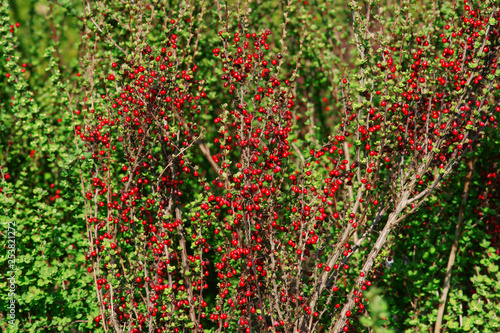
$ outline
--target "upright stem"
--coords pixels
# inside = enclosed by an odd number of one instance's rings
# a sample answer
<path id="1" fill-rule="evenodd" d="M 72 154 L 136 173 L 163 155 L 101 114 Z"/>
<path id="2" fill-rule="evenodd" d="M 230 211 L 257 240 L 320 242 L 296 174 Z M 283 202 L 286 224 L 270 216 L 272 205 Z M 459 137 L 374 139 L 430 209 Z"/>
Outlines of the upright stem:
<path id="1" fill-rule="evenodd" d="M 350 158 L 349 149 L 347 141 L 344 141 L 344 150 L 346 158 L 348 162 L 349 169 L 347 170 L 350 170 L 350 166 L 352 165 L 352 162 Z M 351 203 L 354 203 L 354 199 L 352 186 L 347 186 L 349 197 Z M 357 243 L 358 241 L 358 234 L 356 230 L 354 233 L 354 242 Z M 361 206 L 361 211 L 363 210 Z"/>
<path id="2" fill-rule="evenodd" d="M 438 309 L 438 313 L 434 330 L 434 333 L 439 333 L 441 329 L 448 292 L 449 292 L 453 266 L 455 261 L 456 255 L 458 248 L 458 244 L 460 233 L 462 227 L 465 208 L 469 193 L 470 186 L 475 163 L 471 159 L 468 163 L 469 170 L 465 180 L 464 189 L 458 215 L 458 222 L 456 227 L 454 240 L 451 249 L 448 262 L 447 267 L 442 293 L 440 299 L 440 303 Z"/>
<path id="3" fill-rule="evenodd" d="M 186 243 L 185 238 L 185 233 L 183 227 L 180 222 L 177 228 L 179 238 L 179 242 L 182 249 L 182 262 L 184 278 L 185 285 L 188 293 L 190 305 L 189 303 L 189 316 L 191 320 L 194 325 L 192 332 L 198 332 L 198 328 L 196 318 L 193 302 L 194 302 L 193 296 L 194 298 L 191 280 L 187 274 L 187 270 L 189 269 L 187 255 L 188 255 Z M 175 209 L 176 218 L 181 221 L 181 211 L 177 206 Z"/>

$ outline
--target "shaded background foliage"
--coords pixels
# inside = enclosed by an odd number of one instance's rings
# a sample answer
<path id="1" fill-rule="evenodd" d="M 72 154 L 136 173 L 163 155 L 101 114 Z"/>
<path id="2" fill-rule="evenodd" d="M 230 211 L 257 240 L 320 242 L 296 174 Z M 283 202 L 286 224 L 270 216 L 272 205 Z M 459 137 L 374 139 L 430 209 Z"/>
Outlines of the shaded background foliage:
<path id="1" fill-rule="evenodd" d="M 77 164 L 81 149 L 74 142 L 73 116 L 83 121 L 82 115 L 73 113 L 72 98 L 78 98 L 85 84 L 82 75 L 89 61 L 81 58 L 84 21 L 81 2 L 68 0 L 54 1 L 11 0 L 2 2 L 1 11 L 0 87 L 1 101 L 0 120 L 1 222 L 15 221 L 17 230 L 17 329 L 8 328 L 4 314 L 0 326 L 7 331 L 74 331 L 95 331 L 94 318 L 99 314 L 92 275 L 87 274 L 85 255 L 88 248 Z M 406 220 L 383 254 L 378 266 L 378 275 L 374 283 L 380 290 L 370 296 L 373 300 L 372 316 L 353 326 L 358 331 L 393 329 L 401 331 L 425 331 L 433 328 L 453 237 L 468 164 L 464 163 L 429 200 L 428 204 Z M 358 65 L 358 51 L 353 43 L 351 10 L 341 1 L 318 1 L 293 1 L 288 15 L 286 72 L 291 72 L 300 50 L 300 39 L 304 36 L 298 82 L 293 93 L 298 99 L 293 126 L 301 129 L 294 142 L 305 153 L 321 144 L 320 139 L 338 130 L 342 106 L 340 84 L 343 78 L 352 76 Z M 499 167 L 500 136 L 495 124 L 485 132 L 485 139 L 468 158 L 474 161 L 474 175 L 466 209 L 444 322 L 447 331 L 495 332 L 500 328 L 493 318 L 500 316 L 499 255 Z M 453 1 L 424 1 L 426 6 L 410 5 L 410 10 L 399 15 L 400 2 L 387 1 L 383 6 L 387 21 L 382 23 L 382 38 L 376 41 L 378 47 L 400 50 L 403 66 L 411 53 L 400 49 L 403 39 L 414 31 L 429 35 L 441 30 L 458 9 Z M 200 76 L 205 78 L 209 102 L 202 102 L 203 111 L 198 120 L 209 125 L 220 112 L 219 106 L 225 102 L 219 78 L 223 73 L 211 55 L 213 49 L 220 46 L 217 8 L 214 4 L 197 2 L 194 6 L 205 6 L 207 13 L 202 22 L 181 21 L 180 38 L 187 38 L 191 29 L 199 29 L 201 36 L 197 50 L 190 50 L 199 67 Z M 248 23 L 257 32 L 267 28 L 275 36 L 280 36 L 287 3 L 276 1 L 251 1 Z M 127 35 L 118 24 L 125 1 L 96 2 L 93 9 L 103 19 L 98 26 L 117 40 L 139 45 L 140 41 L 127 41 Z M 120 57 L 120 51 L 94 29 L 94 35 L 86 39 L 99 45 L 96 55 L 98 92 L 105 94 L 104 81 L 112 62 Z M 179 8 L 178 1 L 166 1 L 173 10 L 154 18 L 147 45 L 162 45 L 162 15 L 177 19 Z M 191 153 L 190 160 L 202 167 L 200 172 L 207 178 L 215 178 L 210 166 L 201 154 Z M 184 203 L 196 200 L 194 194 L 202 188 L 195 182 L 189 185 L 196 191 L 189 191 L 186 184 Z M 6 313 L 8 283 L 2 279 L 2 314 Z M 0 256 L 0 273 L 6 275 L 7 259 L 4 251 Z M 282 51 L 277 37 L 270 46 L 275 53 Z M 216 132 L 212 130 L 206 140 L 213 149 Z M 14 82 L 6 77 L 6 73 L 15 73 L 18 80 Z M 205 299 L 216 298 L 217 291 L 212 289 Z M 350 80 L 351 90 L 359 88 L 357 80 Z M 396 22 L 406 22 L 395 30 L 388 29 Z M 368 59 L 370 66 L 376 66 L 376 56 Z M 237 8 L 238 2 L 229 1 L 227 5 Z M 2 248 L 6 248 L 6 239 L 1 237 Z M 344 280 L 346 290 L 351 282 Z"/>

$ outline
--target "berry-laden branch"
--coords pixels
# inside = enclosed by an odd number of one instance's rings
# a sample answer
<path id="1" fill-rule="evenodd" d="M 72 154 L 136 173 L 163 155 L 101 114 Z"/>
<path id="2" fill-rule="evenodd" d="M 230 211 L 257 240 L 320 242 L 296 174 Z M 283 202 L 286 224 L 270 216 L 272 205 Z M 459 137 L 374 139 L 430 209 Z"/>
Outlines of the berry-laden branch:
<path id="1" fill-rule="evenodd" d="M 402 220 L 417 210 L 473 147 L 483 128 L 495 120 L 496 105 L 499 10 L 487 3 L 474 10 L 465 5 L 463 15 L 434 36 L 421 34 L 411 26 L 410 3 L 402 3 L 395 18 L 382 12 L 380 5 L 370 1 L 363 9 L 353 0 L 345 10 L 353 26 L 338 44 L 356 44 L 348 50 L 357 57 L 342 55 L 351 65 L 341 71 L 349 74 L 336 83 L 339 70 L 328 63 L 335 55 L 334 50 L 310 49 L 309 45 L 335 45 L 330 34 L 321 35 L 321 29 L 329 26 L 328 18 L 321 20 L 326 27 L 298 24 L 309 17 L 306 5 L 289 1 L 282 6 L 283 18 L 279 29 L 253 24 L 254 2 L 183 2 L 174 10 L 168 2 L 160 4 L 110 2 L 113 7 L 86 3 L 83 40 L 85 75 L 81 103 L 85 118 L 75 128 L 86 153 L 81 169 L 89 243 L 89 273 L 93 274 L 101 313 L 94 321 L 106 331 L 155 332 L 169 331 L 284 332 L 349 331 L 354 319 L 367 311 L 363 293 L 370 285 L 382 253 L 388 246 L 388 239 Z M 325 116 L 310 100 L 314 86 L 300 87 L 312 73 L 310 59 L 315 59 L 325 71 L 338 103 L 334 112 Z M 331 117 L 336 124 L 326 135 L 311 120 Z M 301 20 L 292 20 L 296 10 Z"/>
<path id="2" fill-rule="evenodd" d="M 471 146 L 484 126 L 491 116 L 490 110 L 495 111 L 497 107 L 484 107 L 490 98 L 490 88 L 497 82 L 495 76 L 489 75 L 483 84 L 489 88 L 478 92 L 477 85 L 480 80 L 475 80 L 476 86 L 470 84 L 474 77 L 483 79 L 474 69 L 477 65 L 469 65 L 473 70 L 464 70 L 469 80 L 456 85 L 454 90 L 462 93 L 458 96 L 458 103 L 451 100 L 445 105 L 444 96 L 450 97 L 457 94 L 436 93 L 436 96 L 443 98 L 440 104 L 453 109 L 445 109 L 442 114 L 433 114 L 433 119 L 438 119 L 437 123 L 430 123 L 434 126 L 429 127 L 429 118 L 425 113 L 421 117 L 424 136 L 422 136 L 424 148 L 413 140 L 409 140 L 414 152 L 414 159 L 409 160 L 402 157 L 401 166 L 405 163 L 411 167 L 404 172 L 401 168 L 401 190 L 386 223 L 365 262 L 346 302 L 342 309 L 341 316 L 331 327 L 334 332 L 347 331 L 346 321 L 352 314 L 353 308 L 359 304 L 358 297 L 362 291 L 360 287 L 366 283 L 365 275 L 370 271 L 390 232 L 401 221 L 418 207 L 442 179 L 451 172 L 456 163 Z M 469 39 L 467 48 L 459 39 L 451 41 L 455 43 L 445 49 L 444 56 L 453 54 L 462 48 L 464 52 L 461 60 L 455 61 L 461 64 L 470 63 L 475 60 L 470 56 L 463 62 L 463 57 L 470 53 L 479 55 L 477 61 L 482 62 L 481 69 L 489 69 L 495 62 L 495 57 L 499 53 L 488 53 L 492 50 L 485 44 L 498 45 L 497 31 L 492 37 L 490 33 L 492 26 L 487 25 L 484 34 L 472 34 L 477 37 L 486 36 L 477 40 L 473 48 Z M 415 188 L 418 179 L 431 169 L 432 163 L 438 158 L 447 162 L 446 166 L 440 164 L 441 171 L 440 175 L 432 185 L 418 193 Z M 461 142 L 451 152 L 448 148 L 450 143 L 446 136 L 459 133 L 456 129 L 452 130 L 452 123 L 454 128 L 459 127 L 456 119 L 459 115 L 463 119 L 465 115 L 462 111 L 468 111 L 472 101 L 477 108 L 471 120 L 463 121 L 462 133 L 458 138 Z M 423 88 L 421 94 L 414 96 L 413 100 L 418 100 L 417 104 L 427 108 L 427 115 L 432 109 L 432 103 L 426 97 Z M 407 82 L 412 82 L 419 70 L 420 58 L 424 53 L 421 49 L 412 56 L 416 61 L 412 66 L 411 79 Z M 495 22 L 498 15 L 497 8 L 489 7 L 482 16 L 485 22 Z M 464 71 L 461 67 L 453 67 L 452 73 L 460 73 Z M 436 137 L 434 147 L 429 147 L 433 133 Z M 439 127 L 442 131 L 429 132 L 432 127 Z M 446 37 L 441 36 L 443 43 L 451 43 Z M 411 132 L 408 121 L 404 133 Z M 449 68 L 450 64 L 441 62 L 441 67 Z M 469 15 L 474 16 L 479 13 L 475 11 L 469 11 Z M 409 101 L 411 97 L 408 92 L 403 94 Z M 425 76 L 420 73 L 424 78 L 419 79 L 420 84 L 425 82 Z M 405 109 L 405 116 L 410 106 L 403 105 Z M 474 139 L 467 139 L 470 134 L 475 135 Z M 457 28 L 459 36 L 464 29 Z M 411 208 L 405 212 L 405 208 L 411 203 Z M 444 148 L 448 150 L 448 155 L 443 153 Z M 462 18 L 465 23 L 469 22 L 467 18 Z M 418 150 L 423 150 L 424 154 L 419 154 Z M 464 105 L 463 101 L 468 99 L 468 103 Z M 452 116 L 444 119 L 450 112 Z M 457 37 L 457 33 L 452 33 L 453 37 Z M 416 133 L 418 124 L 414 124 Z M 415 117 L 420 110 L 416 109 Z M 413 197 L 408 201 L 411 193 Z M 426 71 L 425 65 L 422 70 Z"/>

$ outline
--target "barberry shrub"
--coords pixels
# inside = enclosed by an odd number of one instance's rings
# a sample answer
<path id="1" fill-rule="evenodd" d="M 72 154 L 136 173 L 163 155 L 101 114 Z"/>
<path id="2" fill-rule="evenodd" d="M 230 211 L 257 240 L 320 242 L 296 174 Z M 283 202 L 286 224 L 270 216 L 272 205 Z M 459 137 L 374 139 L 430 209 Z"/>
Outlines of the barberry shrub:
<path id="1" fill-rule="evenodd" d="M 89 331 L 94 329 L 92 318 L 99 314 L 92 288 L 93 280 L 86 272 L 85 252 L 89 242 L 82 236 L 86 229 L 84 224 L 77 222 L 84 219 L 81 207 L 84 201 L 77 181 L 78 168 L 74 167 L 77 158 L 74 145 L 68 144 L 74 137 L 72 116 L 67 106 L 70 99 L 79 92 L 75 81 L 68 85 L 66 79 L 75 74 L 79 63 L 69 59 L 73 47 L 66 37 L 78 32 L 77 26 L 63 15 L 63 11 L 55 5 L 51 11 L 48 4 L 40 4 L 29 14 L 20 2 L 0 1 L 0 71 L 2 78 L 0 82 L 0 260 L 0 332 L 51 332 L 65 330 L 75 332 Z M 11 300 L 10 292 L 15 294 L 15 318 L 9 317 Z M 65 26 L 63 32 L 59 31 L 53 40 L 52 27 Z M 6 280 L 14 276 L 15 289 L 11 289 L 12 280 Z M 15 248 L 15 254 L 7 251 Z"/>
<path id="2" fill-rule="evenodd" d="M 253 1 L 223 2 L 217 1 L 84 1 L 76 7 L 66 0 L 46 7 L 52 36 L 45 48 L 49 78 L 39 76 L 44 88 L 28 80 L 11 55 L 24 45 L 11 38 L 5 52 L 8 93 L 15 97 L 2 123 L 2 133 L 19 125 L 17 151 L 7 151 L 5 165 L 19 183 L 4 175 L 5 221 L 17 209 L 12 207 L 39 190 L 24 188 L 21 182 L 43 185 L 47 178 L 29 180 L 24 172 L 27 145 L 37 145 L 53 158 L 38 169 L 53 170 L 69 192 L 56 217 L 48 205 L 35 207 L 54 221 L 53 236 L 62 229 L 88 247 L 78 252 L 77 268 L 86 263 L 75 290 L 90 290 L 96 305 L 84 308 L 85 320 L 77 316 L 67 304 L 47 325 L 37 311 L 36 321 L 18 325 L 30 330 L 74 327 L 111 332 L 248 331 L 309 332 L 356 331 L 366 326 L 378 331 L 383 322 L 402 328 L 430 327 L 441 315 L 432 313 L 422 322 L 399 317 L 397 297 L 386 291 L 367 291 L 375 280 L 384 286 L 383 267 L 399 261 L 388 252 L 406 244 L 397 238 L 410 215 L 457 190 L 444 185 L 484 139 L 484 128 L 497 128 L 496 118 L 499 83 L 496 74 L 498 51 L 498 1 L 445 3 L 441 6 L 424 0 L 418 7 L 410 2 L 342 1 Z M 55 9 L 72 18 L 80 39 L 76 62 L 64 63 L 64 38 L 57 32 L 65 23 L 52 14 Z M 71 252 L 59 252 L 56 240 L 50 255 L 64 259 L 56 272 L 63 272 L 73 258 Z M 65 116 L 54 127 L 39 109 Z M 484 278 L 473 280 L 483 288 L 492 288 L 493 282 Z M 457 297 L 452 288 L 448 311 L 455 311 Z M 24 204 L 23 213 L 29 216 L 34 209 Z M 24 53 L 35 55 L 37 44 Z"/>

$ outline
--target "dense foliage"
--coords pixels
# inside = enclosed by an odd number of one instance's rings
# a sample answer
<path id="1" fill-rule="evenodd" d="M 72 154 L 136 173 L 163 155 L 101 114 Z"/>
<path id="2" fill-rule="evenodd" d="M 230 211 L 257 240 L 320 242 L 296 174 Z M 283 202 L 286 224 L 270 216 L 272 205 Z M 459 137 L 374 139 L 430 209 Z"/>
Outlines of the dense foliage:
<path id="1" fill-rule="evenodd" d="M 4 332 L 227 332 L 452 331 L 497 332 L 500 328 L 499 218 L 500 186 L 499 80 L 496 71 L 499 54 L 500 1 L 302 1 L 201 1 L 71 1 L 3 0 L 0 9 L 0 74 L 0 190 L 2 300 L 0 326 Z M 10 270 L 16 269 L 16 319 L 9 317 Z M 7 250 L 15 244 L 15 264 Z M 8 228 L 15 225 L 15 242 Z"/>

